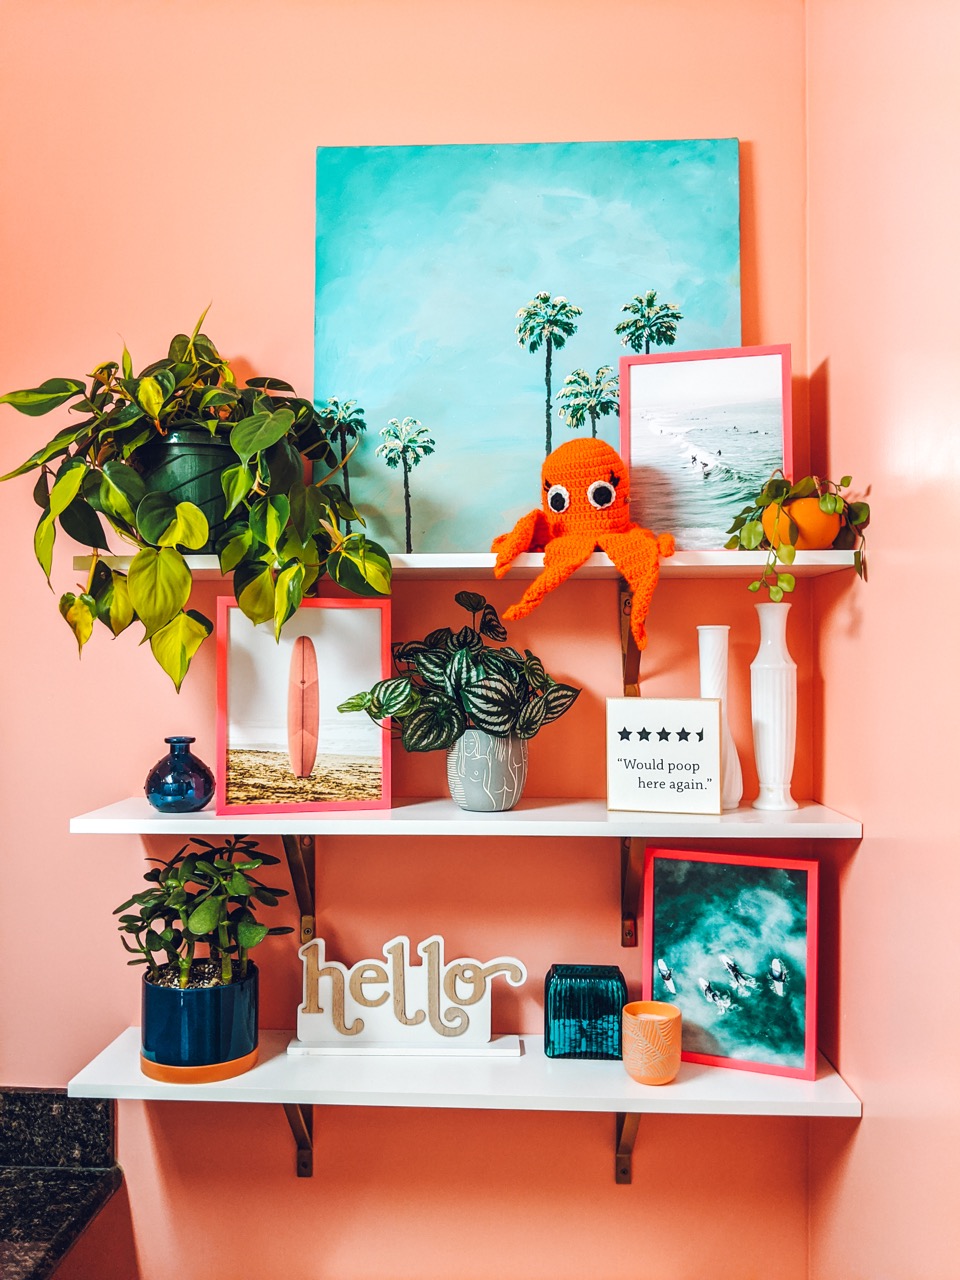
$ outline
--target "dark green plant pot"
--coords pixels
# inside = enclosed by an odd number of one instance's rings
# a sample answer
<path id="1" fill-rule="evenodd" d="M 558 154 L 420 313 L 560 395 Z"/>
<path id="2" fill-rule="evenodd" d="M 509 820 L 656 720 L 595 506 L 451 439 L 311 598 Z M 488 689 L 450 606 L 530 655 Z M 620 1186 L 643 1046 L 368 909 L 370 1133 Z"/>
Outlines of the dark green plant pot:
<path id="1" fill-rule="evenodd" d="M 249 961 L 246 978 L 229 985 L 197 989 L 159 986 L 148 981 L 145 973 L 142 984 L 141 1070 L 152 1078 L 170 1082 L 201 1083 L 227 1078 L 250 1069 L 256 1062 L 258 1039 L 258 972 L 255 964 Z"/>
<path id="2" fill-rule="evenodd" d="M 198 553 L 213 553 L 225 527 L 226 500 L 222 489 L 221 478 L 223 471 L 238 460 L 226 438 L 212 436 L 204 426 L 172 428 L 167 436 L 152 442 L 142 455 L 145 463 L 144 481 L 148 491 L 165 494 L 175 503 L 189 501 L 201 509 L 208 520 L 210 531 L 208 542 Z"/>

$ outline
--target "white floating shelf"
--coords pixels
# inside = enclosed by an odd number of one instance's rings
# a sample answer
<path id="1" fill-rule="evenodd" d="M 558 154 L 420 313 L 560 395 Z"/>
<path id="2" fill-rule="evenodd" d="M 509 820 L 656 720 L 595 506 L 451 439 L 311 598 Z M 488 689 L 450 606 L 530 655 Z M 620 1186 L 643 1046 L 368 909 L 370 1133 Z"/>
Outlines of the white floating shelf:
<path id="1" fill-rule="evenodd" d="M 259 1065 L 235 1079 L 204 1085 L 169 1085 L 150 1080 L 139 1070 L 139 1028 L 129 1028 L 68 1083 L 69 1096 L 128 1099 L 475 1109 L 721 1115 L 860 1117 L 861 1102 L 822 1056 L 814 1082 L 684 1062 L 677 1080 L 667 1087 L 642 1086 L 630 1080 L 619 1061 L 551 1060 L 544 1055 L 542 1036 L 522 1036 L 523 1054 L 512 1058 L 368 1057 L 301 1057 L 284 1052 L 293 1032 L 261 1031 Z"/>
<path id="2" fill-rule="evenodd" d="M 661 578 L 748 578 L 760 572 L 767 559 L 766 552 L 710 551 L 682 551 L 661 562 Z M 454 580 L 491 579 L 495 557 L 489 553 L 462 553 L 410 554 L 391 553 L 394 576 L 399 579 L 411 577 Z M 810 577 L 853 569 L 856 562 L 856 552 L 827 550 L 819 552 L 799 552 L 790 571 L 796 576 Z M 619 577 L 619 572 L 604 554 L 595 552 L 577 572 L 577 577 L 612 579 Z M 506 579 L 532 579 L 543 570 L 543 553 L 526 553 L 515 559 Z M 187 556 L 187 561 L 196 579 L 211 579 L 223 577 L 216 556 Z M 103 556 L 105 563 L 120 570 L 126 570 L 130 563 L 130 556 Z M 90 569 L 91 557 L 74 558 L 74 569 L 80 571 Z"/>
<path id="3" fill-rule="evenodd" d="M 803 839 L 860 839 L 862 824 L 815 802 L 802 802 L 797 810 L 773 814 L 747 807 L 716 816 L 609 811 L 600 799 L 528 798 L 506 813 L 481 814 L 463 811 L 451 799 L 395 797 L 393 808 L 308 814 L 296 813 L 264 816 L 215 814 L 212 809 L 181 815 L 160 815 L 144 798 L 135 796 L 71 818 L 70 832 L 83 834 L 252 835 L 326 835 L 532 837 L 593 837 L 706 840 Z"/>

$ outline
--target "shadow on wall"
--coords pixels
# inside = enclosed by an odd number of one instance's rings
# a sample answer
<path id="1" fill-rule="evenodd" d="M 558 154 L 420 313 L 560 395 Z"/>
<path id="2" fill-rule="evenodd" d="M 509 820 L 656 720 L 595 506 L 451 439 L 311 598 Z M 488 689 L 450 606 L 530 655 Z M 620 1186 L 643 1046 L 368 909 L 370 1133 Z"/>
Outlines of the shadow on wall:
<path id="1" fill-rule="evenodd" d="M 127 1186 L 125 1181 L 84 1232 L 54 1272 L 51 1280 L 90 1280 L 95 1277 L 99 1280 L 141 1280 L 141 1272 L 137 1255 Z"/>

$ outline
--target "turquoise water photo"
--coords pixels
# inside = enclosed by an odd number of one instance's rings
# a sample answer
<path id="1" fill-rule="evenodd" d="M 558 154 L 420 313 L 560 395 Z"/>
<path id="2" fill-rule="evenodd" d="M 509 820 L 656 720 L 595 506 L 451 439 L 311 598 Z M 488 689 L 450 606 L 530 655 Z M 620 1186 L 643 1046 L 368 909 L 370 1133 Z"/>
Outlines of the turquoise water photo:
<path id="1" fill-rule="evenodd" d="M 815 987 L 810 939 L 815 938 L 816 866 L 809 863 L 756 865 L 756 860 L 656 852 L 646 873 L 653 876 L 652 911 L 645 919 L 646 972 L 651 978 L 650 997 L 678 1005 L 683 1017 L 683 1052 L 703 1060 L 757 1065 L 798 1075 L 810 1064 L 815 1015 L 811 994 Z"/>

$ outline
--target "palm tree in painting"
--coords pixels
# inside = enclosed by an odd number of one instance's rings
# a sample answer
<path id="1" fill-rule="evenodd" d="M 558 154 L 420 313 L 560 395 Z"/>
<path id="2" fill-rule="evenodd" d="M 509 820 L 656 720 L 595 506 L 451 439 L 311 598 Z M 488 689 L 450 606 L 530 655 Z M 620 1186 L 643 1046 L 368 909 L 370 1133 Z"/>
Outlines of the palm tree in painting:
<path id="1" fill-rule="evenodd" d="M 552 427 L 551 416 L 553 352 L 562 348 L 566 340 L 577 331 L 576 319 L 583 311 L 561 296 L 551 299 L 549 293 L 541 292 L 517 312 L 518 324 L 515 331 L 518 337 L 518 344 L 535 353 L 543 346 L 545 350 L 546 422 L 546 455 L 552 451 Z"/>
<path id="2" fill-rule="evenodd" d="M 410 470 L 435 451 L 435 442 L 417 419 L 406 417 L 401 422 L 394 418 L 380 432 L 383 441 L 375 450 L 377 456 L 382 457 L 389 468 L 402 467 L 404 494 L 405 522 L 405 549 L 407 553 L 412 552 L 412 530 L 410 488 Z"/>
<path id="3" fill-rule="evenodd" d="M 657 303 L 656 290 L 649 290 L 643 295 L 637 295 L 621 309 L 630 316 L 616 325 L 615 332 L 620 335 L 622 343 L 635 352 L 649 354 L 651 345 L 660 346 L 672 346 L 676 340 L 678 323 L 684 316 L 674 303 Z"/>
<path id="4" fill-rule="evenodd" d="M 363 411 L 354 400 L 341 401 L 334 396 L 317 405 L 317 411 L 325 420 L 325 426 L 339 451 L 342 463 L 353 444 L 367 429 Z M 341 471 L 346 500 L 350 504 L 350 490 L 348 465 L 345 461 Z M 351 529 L 347 520 L 347 531 Z"/>
<path id="5" fill-rule="evenodd" d="M 601 366 L 593 376 L 583 369 L 576 369 L 567 376 L 557 398 L 562 404 L 559 410 L 559 415 L 571 430 L 578 430 L 589 421 L 593 438 L 597 437 L 597 425 L 599 418 L 618 412 L 619 405 L 618 390 L 618 379 L 611 366 Z"/>

